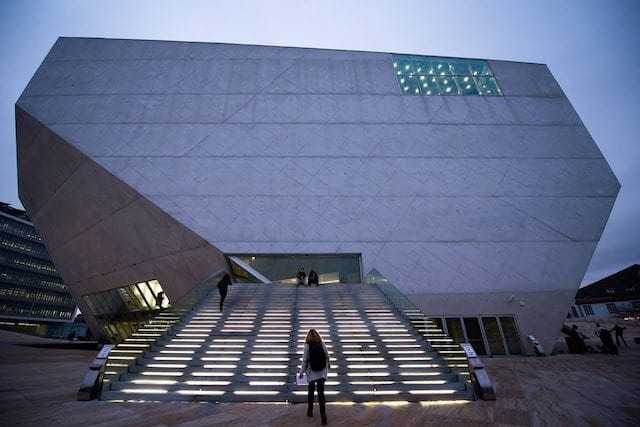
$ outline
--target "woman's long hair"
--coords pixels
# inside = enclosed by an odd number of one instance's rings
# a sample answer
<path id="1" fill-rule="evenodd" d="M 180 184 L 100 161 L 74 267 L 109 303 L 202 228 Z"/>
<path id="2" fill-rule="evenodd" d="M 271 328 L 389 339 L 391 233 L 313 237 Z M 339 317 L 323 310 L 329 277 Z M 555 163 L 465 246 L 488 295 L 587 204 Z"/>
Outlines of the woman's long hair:
<path id="1" fill-rule="evenodd" d="M 316 329 L 310 329 L 307 334 L 305 341 L 305 343 L 311 345 L 313 344 L 323 346 L 323 341 Z"/>

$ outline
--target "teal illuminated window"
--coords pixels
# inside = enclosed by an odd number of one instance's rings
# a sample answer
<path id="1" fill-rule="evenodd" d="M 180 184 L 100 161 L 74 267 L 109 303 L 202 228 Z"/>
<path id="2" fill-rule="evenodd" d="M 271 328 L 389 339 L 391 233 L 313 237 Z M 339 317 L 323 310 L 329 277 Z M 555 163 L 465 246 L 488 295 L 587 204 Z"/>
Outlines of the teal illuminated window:
<path id="1" fill-rule="evenodd" d="M 501 91 L 486 61 L 465 59 L 404 55 L 393 55 L 393 61 L 394 68 L 402 93 L 417 95 L 471 95 L 502 96 Z"/>

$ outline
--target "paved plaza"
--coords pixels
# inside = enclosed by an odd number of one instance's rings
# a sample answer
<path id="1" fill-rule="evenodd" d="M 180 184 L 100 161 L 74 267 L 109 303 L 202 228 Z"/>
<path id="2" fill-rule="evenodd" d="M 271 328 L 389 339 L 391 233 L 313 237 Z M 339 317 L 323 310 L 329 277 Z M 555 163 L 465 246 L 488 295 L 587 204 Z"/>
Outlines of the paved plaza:
<path id="1" fill-rule="evenodd" d="M 624 322 L 628 347 L 621 347 L 619 356 L 604 354 L 561 354 L 546 357 L 483 358 L 495 387 L 498 400 L 440 404 L 436 403 L 388 404 L 329 404 L 327 410 L 329 425 L 350 427 L 363 425 L 396 426 L 447 425 L 454 426 L 510 425 L 525 426 L 563 425 L 567 426 L 602 425 L 631 426 L 640 424 L 640 400 L 636 397 L 640 381 L 640 345 L 633 342 L 633 336 L 640 336 L 640 322 Z M 76 400 L 78 388 L 90 363 L 97 354 L 97 350 L 82 348 L 77 342 L 72 349 L 62 341 L 45 339 L 0 331 L 0 418 L 5 426 L 218 426 L 272 425 L 277 426 L 320 426 L 320 417 L 307 418 L 305 405 L 278 404 L 202 403 L 116 403 L 100 401 L 81 402 Z M 579 328 L 592 336 L 593 323 L 581 322 Z M 562 339 L 557 348 L 562 349 Z"/>

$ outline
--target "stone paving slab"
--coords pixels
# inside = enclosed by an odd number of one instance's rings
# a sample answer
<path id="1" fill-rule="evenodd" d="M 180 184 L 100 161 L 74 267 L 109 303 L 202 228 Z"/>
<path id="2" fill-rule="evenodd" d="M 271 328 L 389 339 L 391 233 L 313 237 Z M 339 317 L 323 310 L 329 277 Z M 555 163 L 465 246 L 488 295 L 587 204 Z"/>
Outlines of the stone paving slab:
<path id="1" fill-rule="evenodd" d="M 637 395 L 640 379 L 640 345 L 633 343 L 633 336 L 640 336 L 640 322 L 625 322 L 628 347 L 621 348 L 619 356 L 604 354 L 561 354 L 547 357 L 483 358 L 484 363 L 495 386 L 497 400 L 490 402 L 481 401 L 441 404 L 432 402 L 405 404 L 328 404 L 329 426 L 421 426 L 425 425 L 466 426 L 539 426 L 554 425 L 577 426 L 640 425 L 640 400 Z M 100 401 L 76 402 L 77 390 L 89 364 L 97 354 L 97 350 L 32 347 L 28 343 L 46 344 L 47 340 L 0 331 L 0 421 L 5 426 L 58 426 L 62 425 L 121 426 L 241 426 L 251 425 L 298 426 L 320 426 L 320 417 L 307 418 L 305 405 L 280 404 L 206 403 L 116 403 Z M 592 323 L 578 323 L 581 330 L 593 331 Z"/>

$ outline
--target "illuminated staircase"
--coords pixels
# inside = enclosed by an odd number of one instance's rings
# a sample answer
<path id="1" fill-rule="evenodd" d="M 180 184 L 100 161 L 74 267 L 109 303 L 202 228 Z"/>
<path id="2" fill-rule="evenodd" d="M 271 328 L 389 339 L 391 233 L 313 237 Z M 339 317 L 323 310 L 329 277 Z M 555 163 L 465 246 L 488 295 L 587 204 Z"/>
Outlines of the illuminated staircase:
<path id="1" fill-rule="evenodd" d="M 235 284 L 230 288 L 223 314 L 218 311 L 218 295 L 214 290 L 197 307 L 174 324 L 166 333 L 151 325 L 117 347 L 109 358 L 101 400 L 137 401 L 306 402 L 306 386 L 295 386 L 294 377 L 299 368 L 304 340 L 308 329 L 315 327 L 323 337 L 331 355 L 331 367 L 325 391 L 328 401 L 380 401 L 468 400 L 474 397 L 465 380 L 450 369 L 445 359 L 463 369 L 459 354 L 447 339 L 422 317 L 400 310 L 374 285 L 351 284 L 331 285 L 309 288 L 275 284 Z M 444 345 L 444 358 L 433 350 L 436 345 Z"/>

